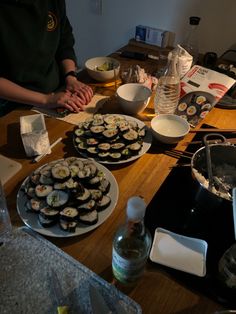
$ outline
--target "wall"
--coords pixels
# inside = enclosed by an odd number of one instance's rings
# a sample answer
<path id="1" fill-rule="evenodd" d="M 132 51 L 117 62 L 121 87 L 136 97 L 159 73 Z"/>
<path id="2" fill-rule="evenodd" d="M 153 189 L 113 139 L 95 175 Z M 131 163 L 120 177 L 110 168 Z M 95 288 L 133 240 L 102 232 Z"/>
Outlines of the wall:
<path id="1" fill-rule="evenodd" d="M 196 15 L 201 17 L 201 21 L 199 27 L 199 42 L 200 52 L 214 51 L 219 55 L 236 43 L 236 21 L 235 17 L 236 7 L 236 0 L 148 0 L 144 1 L 138 0 L 102 0 L 102 11 L 100 15 L 97 9 L 96 4 L 98 0 L 67 0 L 67 12 L 74 30 L 74 34 L 76 39 L 76 51 L 79 65 L 83 67 L 85 60 L 91 57 L 106 55 L 114 51 L 127 44 L 130 38 L 134 38 L 135 28 L 136 25 L 141 24 L 162 29 L 165 29 L 175 33 L 175 39 L 174 44 L 181 42 L 187 29 L 189 16 Z"/>

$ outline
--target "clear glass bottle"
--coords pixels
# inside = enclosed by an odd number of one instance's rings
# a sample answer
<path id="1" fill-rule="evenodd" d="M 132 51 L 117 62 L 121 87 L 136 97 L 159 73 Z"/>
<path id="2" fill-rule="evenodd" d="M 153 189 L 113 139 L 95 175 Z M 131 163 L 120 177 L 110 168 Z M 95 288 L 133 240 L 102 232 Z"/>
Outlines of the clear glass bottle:
<path id="1" fill-rule="evenodd" d="M 146 261 L 148 257 L 151 246 L 151 237 L 149 231 L 145 228 L 144 223 L 144 218 L 146 209 L 146 205 L 143 199 L 136 196 L 129 199 L 127 205 L 126 211 L 127 219 L 126 224 L 120 227 L 117 231 L 114 237 L 113 243 L 112 256 L 112 268 L 114 277 L 121 283 L 125 285 L 134 285 L 144 272 Z"/>
<path id="2" fill-rule="evenodd" d="M 156 93 L 154 99 L 154 106 L 155 114 L 173 114 L 177 107 L 180 95 L 180 79 L 177 68 L 178 55 L 175 51 L 171 51 L 168 56 L 168 60 L 166 69 L 163 75 L 159 78 Z"/>
<path id="3" fill-rule="evenodd" d="M 192 55 L 193 59 L 192 65 L 196 64 L 198 60 L 199 51 L 198 42 L 198 36 L 197 31 L 200 20 L 200 17 L 195 16 L 191 16 L 189 19 L 189 28 L 187 32 L 184 40 L 181 46 L 186 50 L 187 50 L 190 55 Z"/>

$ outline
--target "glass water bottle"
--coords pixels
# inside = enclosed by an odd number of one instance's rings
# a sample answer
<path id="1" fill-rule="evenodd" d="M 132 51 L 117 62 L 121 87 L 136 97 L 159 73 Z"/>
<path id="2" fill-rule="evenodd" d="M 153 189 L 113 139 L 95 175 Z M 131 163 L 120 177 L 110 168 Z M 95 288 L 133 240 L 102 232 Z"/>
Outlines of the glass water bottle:
<path id="1" fill-rule="evenodd" d="M 192 55 L 193 59 L 192 65 L 196 64 L 198 60 L 199 51 L 198 40 L 198 34 L 197 34 L 199 22 L 200 22 L 200 17 L 195 16 L 191 16 L 189 19 L 189 28 L 187 32 L 184 40 L 181 46 L 186 50 L 187 50 L 190 55 Z"/>
<path id="2" fill-rule="evenodd" d="M 126 212 L 127 216 L 126 224 L 125 224 L 118 229 L 116 233 L 113 241 L 112 260 L 112 268 L 114 277 L 121 283 L 126 285 L 130 285 L 135 284 L 142 275 L 144 271 L 145 267 L 146 261 L 148 257 L 151 245 L 151 237 L 149 231 L 145 228 L 144 224 L 144 220 L 146 205 L 143 199 L 139 197 L 133 197 L 128 200 Z"/>
<path id="3" fill-rule="evenodd" d="M 179 74 L 177 69 L 178 55 L 175 51 L 171 51 L 168 56 L 168 61 L 166 69 L 163 75 L 159 78 L 155 96 L 154 101 L 154 106 L 155 114 L 173 114 L 177 107 L 179 101 L 180 93 L 180 79 Z"/>

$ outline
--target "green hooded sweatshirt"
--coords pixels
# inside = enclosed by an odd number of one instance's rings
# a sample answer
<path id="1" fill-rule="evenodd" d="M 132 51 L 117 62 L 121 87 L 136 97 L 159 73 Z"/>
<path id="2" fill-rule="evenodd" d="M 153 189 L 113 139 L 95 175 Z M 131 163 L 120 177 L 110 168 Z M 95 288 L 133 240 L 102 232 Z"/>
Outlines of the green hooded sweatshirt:
<path id="1" fill-rule="evenodd" d="M 22 86 L 39 92 L 48 93 L 57 89 L 62 84 L 62 73 L 60 73 L 60 62 L 65 59 L 73 59 L 76 63 L 76 56 L 73 48 L 74 44 L 74 38 L 72 32 L 72 28 L 66 16 L 65 0 L 0 0 L 0 76 L 8 79 Z"/>

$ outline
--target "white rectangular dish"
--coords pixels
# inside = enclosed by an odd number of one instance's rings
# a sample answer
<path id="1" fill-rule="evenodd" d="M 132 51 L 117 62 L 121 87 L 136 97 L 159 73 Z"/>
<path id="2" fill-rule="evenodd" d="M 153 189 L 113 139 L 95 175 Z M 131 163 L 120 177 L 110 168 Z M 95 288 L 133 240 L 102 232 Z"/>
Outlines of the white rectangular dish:
<path id="1" fill-rule="evenodd" d="M 202 277 L 204 277 L 206 273 L 206 257 L 207 249 L 208 245 L 206 241 L 200 239 L 194 238 L 189 237 L 174 233 L 165 229 L 157 228 L 155 232 L 154 238 L 150 254 L 151 261 L 170 267 L 175 269 L 193 274 Z"/>

